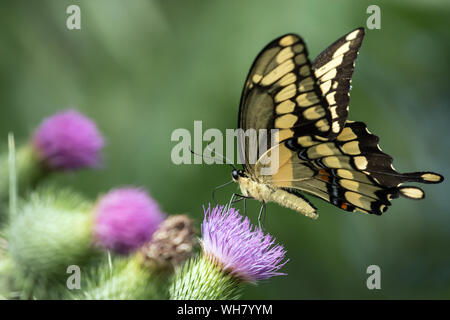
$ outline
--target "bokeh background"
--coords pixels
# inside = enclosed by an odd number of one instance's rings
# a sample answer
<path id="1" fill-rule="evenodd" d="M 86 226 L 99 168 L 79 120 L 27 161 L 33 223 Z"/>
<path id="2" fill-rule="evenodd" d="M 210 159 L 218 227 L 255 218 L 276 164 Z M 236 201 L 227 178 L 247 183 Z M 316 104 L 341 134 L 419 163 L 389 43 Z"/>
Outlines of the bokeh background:
<path id="1" fill-rule="evenodd" d="M 95 119 L 107 139 L 104 169 L 68 175 L 54 176 L 54 183 L 71 186 L 92 199 L 113 187 L 132 184 L 148 188 L 167 213 L 189 213 L 200 224 L 203 215 L 202 206 L 211 200 L 211 191 L 216 186 L 230 180 L 230 167 L 219 165 L 174 165 L 171 161 L 171 134 L 175 128 L 193 129 L 193 120 L 203 120 L 203 128 L 235 128 L 240 94 L 248 69 L 259 50 L 272 39 L 284 33 L 294 32 L 303 36 L 313 57 L 343 34 L 367 22 L 366 7 L 375 3 L 381 7 L 381 30 L 368 30 L 356 65 L 351 96 L 350 119 L 365 121 L 372 132 L 380 136 L 382 149 L 395 157 L 394 166 L 401 171 L 432 170 L 449 177 L 450 142 L 449 135 L 450 6 L 448 1 L 271 1 L 261 0 L 193 1 L 93 0 L 26 1 L 1 1 L 0 8 L 0 138 L 4 146 L 8 131 L 13 131 L 19 141 L 24 142 L 43 117 L 69 107 L 78 109 Z M 427 198 L 420 202 L 399 198 L 383 217 L 345 212 L 319 200 L 311 198 L 321 214 L 316 222 L 274 204 L 269 204 L 266 227 L 287 248 L 290 261 L 283 270 L 289 274 L 246 289 L 244 298 L 279 299 L 373 299 L 450 298 L 450 205 L 447 181 L 440 185 L 426 185 Z M 82 29 L 71 31 L 66 28 L 66 7 L 77 3 L 81 9 Z M 382 268 L 381 290 L 368 290 L 366 268 L 374 263 Z M 223 203 L 237 190 L 235 184 L 217 192 Z M 255 223 L 259 205 L 251 203 L 247 213 Z"/>

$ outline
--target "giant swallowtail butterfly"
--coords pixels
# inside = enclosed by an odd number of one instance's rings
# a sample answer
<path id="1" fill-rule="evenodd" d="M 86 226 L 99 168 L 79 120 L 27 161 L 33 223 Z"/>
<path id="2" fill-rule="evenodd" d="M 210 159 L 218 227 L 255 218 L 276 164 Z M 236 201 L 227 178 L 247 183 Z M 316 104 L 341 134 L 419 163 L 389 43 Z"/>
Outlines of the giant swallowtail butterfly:
<path id="1" fill-rule="evenodd" d="M 413 199 L 424 199 L 424 192 L 416 186 L 403 186 L 404 182 L 439 183 L 443 181 L 442 175 L 430 172 L 399 173 L 392 166 L 392 157 L 382 152 L 378 144 L 379 138 L 371 133 L 363 122 L 347 120 L 350 84 L 356 58 L 364 36 L 364 28 L 358 28 L 343 36 L 325 50 L 311 63 L 303 39 L 296 34 L 286 34 L 270 42 L 256 58 L 246 80 L 240 102 L 238 127 L 244 129 L 279 129 L 275 139 L 276 143 L 253 164 L 248 161 L 249 147 L 256 147 L 246 142 L 244 151 L 245 163 L 242 170 L 232 170 L 233 180 L 239 184 L 243 197 L 254 198 L 264 203 L 272 201 L 312 218 L 317 218 L 316 208 L 302 196 L 301 192 L 316 196 L 346 211 L 356 211 L 380 215 L 388 209 L 392 199 L 402 196 Z M 277 172 L 272 175 L 261 175 L 264 161 L 272 152 L 278 152 L 279 162 Z"/>

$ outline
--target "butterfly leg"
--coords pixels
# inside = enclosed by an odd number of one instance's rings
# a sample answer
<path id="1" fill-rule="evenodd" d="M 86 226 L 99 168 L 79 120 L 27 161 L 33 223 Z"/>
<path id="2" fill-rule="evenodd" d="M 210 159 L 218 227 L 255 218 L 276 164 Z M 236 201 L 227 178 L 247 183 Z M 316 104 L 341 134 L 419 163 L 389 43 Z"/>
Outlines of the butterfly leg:
<path id="1" fill-rule="evenodd" d="M 262 202 L 262 207 L 261 205 L 260 211 L 258 217 L 258 225 L 260 229 L 264 231 L 265 227 L 266 213 L 266 203 L 264 202 Z M 261 221 L 263 222 L 261 225 Z M 263 220 L 262 218 L 263 216 Z"/>
<path id="2" fill-rule="evenodd" d="M 228 204 L 228 208 L 230 208 L 232 204 L 238 203 L 239 202 L 243 200 L 244 202 L 244 214 L 246 214 L 246 200 L 249 199 L 253 199 L 252 197 L 248 196 L 240 195 L 242 194 L 233 193 L 233 194 Z M 236 198 L 238 199 L 235 199 Z"/>

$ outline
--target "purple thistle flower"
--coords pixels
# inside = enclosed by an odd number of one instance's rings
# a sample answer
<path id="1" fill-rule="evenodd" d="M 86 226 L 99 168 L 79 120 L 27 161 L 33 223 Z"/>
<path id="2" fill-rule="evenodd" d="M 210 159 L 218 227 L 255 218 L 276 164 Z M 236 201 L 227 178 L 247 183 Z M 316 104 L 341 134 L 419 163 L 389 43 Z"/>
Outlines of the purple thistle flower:
<path id="1" fill-rule="evenodd" d="M 103 247 L 122 254 L 127 254 L 137 249 L 150 240 L 153 234 L 166 216 L 161 212 L 157 203 L 143 190 L 136 188 L 123 188 L 113 190 L 108 193 L 99 200 L 95 209 L 96 217 L 94 225 L 94 235 L 97 243 Z"/>
<path id="2" fill-rule="evenodd" d="M 251 225 L 249 219 L 240 215 L 238 211 L 233 208 L 227 209 L 223 206 L 217 206 L 212 209 L 210 205 L 206 210 L 204 208 L 205 216 L 202 225 L 202 248 L 205 256 L 211 259 L 216 263 L 224 270 L 232 274 L 245 281 L 253 282 L 279 275 L 286 275 L 283 273 L 277 272 L 288 260 L 283 261 L 286 253 L 282 245 L 275 244 L 275 240 L 270 234 L 266 234 L 260 229 Z"/>
<path id="3" fill-rule="evenodd" d="M 74 170 L 86 167 L 97 167 L 100 163 L 100 152 L 104 145 L 104 141 L 102 136 L 94 122 L 77 111 L 73 110 L 67 110 L 53 115 L 45 119 L 36 130 L 31 141 L 40 159 L 51 169 Z"/>

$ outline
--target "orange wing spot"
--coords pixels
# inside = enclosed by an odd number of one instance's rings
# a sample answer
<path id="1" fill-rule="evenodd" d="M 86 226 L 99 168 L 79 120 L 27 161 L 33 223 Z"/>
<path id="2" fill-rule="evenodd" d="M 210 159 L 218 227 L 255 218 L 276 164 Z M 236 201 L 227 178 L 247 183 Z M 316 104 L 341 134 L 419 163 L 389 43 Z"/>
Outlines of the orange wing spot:
<path id="1" fill-rule="evenodd" d="M 320 169 L 318 173 L 318 179 L 319 179 L 326 182 L 330 182 L 330 178 L 329 180 L 330 175 L 326 170 L 322 169 Z"/>
<path id="2" fill-rule="evenodd" d="M 347 203 L 342 203 L 340 207 L 342 208 L 340 209 L 347 210 L 348 208 L 348 207 Z"/>

